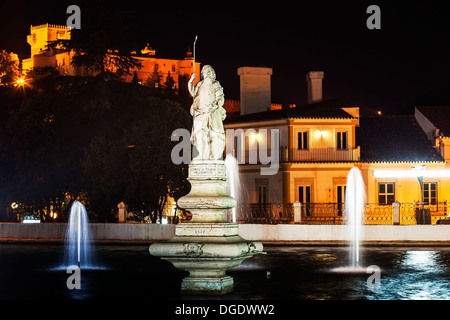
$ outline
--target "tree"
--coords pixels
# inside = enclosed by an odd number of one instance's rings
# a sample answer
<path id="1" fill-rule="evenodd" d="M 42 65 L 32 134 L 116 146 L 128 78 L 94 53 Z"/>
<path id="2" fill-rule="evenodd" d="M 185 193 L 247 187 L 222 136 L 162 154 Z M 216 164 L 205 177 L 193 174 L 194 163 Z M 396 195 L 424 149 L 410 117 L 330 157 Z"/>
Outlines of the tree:
<path id="1" fill-rule="evenodd" d="M 149 98 L 144 107 L 148 110 L 142 119 L 129 124 L 123 131 L 123 136 L 113 141 L 107 141 L 102 137 L 98 137 L 92 140 L 83 160 L 83 166 L 87 174 L 95 183 L 95 194 L 102 194 L 105 202 L 114 199 L 117 203 L 123 201 L 127 204 L 129 211 L 133 212 L 136 219 L 142 222 L 148 215 L 153 223 L 162 216 L 162 212 L 168 196 L 173 196 L 177 199 L 189 191 L 189 185 L 187 181 L 187 165 L 175 165 L 171 160 L 171 150 L 175 143 L 171 141 L 171 133 L 177 128 L 188 126 L 190 119 L 182 108 L 176 103 L 158 98 Z"/>
<path id="2" fill-rule="evenodd" d="M 130 31 L 134 25 L 131 11 L 126 11 L 115 9 L 113 3 L 102 0 L 96 0 L 92 1 L 86 1 L 79 7 L 83 8 L 82 21 L 82 29 L 71 29 L 71 40 L 61 39 L 49 42 L 48 47 L 54 49 L 74 52 L 71 64 L 77 67 L 84 67 L 90 72 L 102 78 L 119 78 L 130 73 L 130 69 L 138 68 L 142 67 L 141 63 L 136 59 L 131 56 L 131 52 L 135 50 L 137 43 L 132 31 Z"/>
<path id="3" fill-rule="evenodd" d="M 131 83 L 135 84 L 139 84 L 139 82 L 140 82 L 136 71 L 134 71 L 133 76 Z"/>
<path id="4" fill-rule="evenodd" d="M 175 143 L 170 140 L 173 129 L 191 127 L 191 118 L 178 103 L 154 96 L 154 89 L 118 81 L 107 81 L 92 77 L 48 76 L 34 81 L 33 86 L 22 95 L 21 102 L 8 97 L 4 98 L 8 111 L 0 121 L 0 201 L 9 206 L 12 201 L 21 203 L 23 208 L 47 218 L 51 207 L 58 211 L 58 215 L 63 221 L 67 212 L 66 198 L 69 194 L 72 200 L 81 196 L 86 199 L 91 219 L 101 221 L 114 221 L 110 213 L 116 210 L 118 202 L 125 201 L 140 220 L 144 215 L 151 216 L 153 221 L 157 218 L 168 195 L 179 197 L 187 192 L 187 166 L 175 166 L 170 159 L 170 150 Z"/>
<path id="5" fill-rule="evenodd" d="M 146 84 L 148 87 L 158 89 L 156 90 L 161 91 L 161 73 L 156 70 L 158 69 L 155 68 L 151 75 L 147 79 Z"/>
<path id="6" fill-rule="evenodd" d="M 81 161 L 83 170 L 91 184 L 88 188 L 89 192 L 90 207 L 96 212 L 101 221 L 109 221 L 114 220 L 112 210 L 116 208 L 117 204 L 122 201 L 126 186 L 126 178 L 128 174 L 126 167 L 126 158 L 127 146 L 116 140 L 111 141 L 104 136 L 96 136 L 90 142 L 88 147 L 85 151 Z"/>
<path id="7" fill-rule="evenodd" d="M 19 61 L 15 57 L 14 53 L 9 53 L 4 50 L 0 51 L 0 85 L 9 85 L 13 83 L 15 79 L 19 74 Z"/>
<path id="8" fill-rule="evenodd" d="M 174 80 L 169 71 L 165 82 L 164 83 L 163 90 L 165 95 L 170 98 L 173 99 L 175 99 L 177 92 L 176 84 Z"/>
<path id="9" fill-rule="evenodd" d="M 79 165 L 80 151 L 90 140 L 88 128 L 84 127 L 82 118 L 87 114 L 75 111 L 86 102 L 79 98 L 84 94 L 62 95 L 66 88 L 68 78 L 45 78 L 45 81 L 36 81 L 18 108 L 11 110 L 11 114 L 0 129 L 0 155 L 4 165 L 6 182 L 3 188 L 4 194 L 12 201 L 21 203 L 30 213 L 34 212 L 46 220 L 50 206 L 61 209 L 67 193 L 78 196 L 82 191 L 82 178 Z"/>
<path id="10" fill-rule="evenodd" d="M 35 67 L 30 70 L 27 75 L 27 79 L 28 78 L 32 80 L 35 80 L 47 77 L 55 77 L 60 75 L 60 74 L 59 70 L 54 67 L 50 66 L 45 66 L 47 67 Z"/>

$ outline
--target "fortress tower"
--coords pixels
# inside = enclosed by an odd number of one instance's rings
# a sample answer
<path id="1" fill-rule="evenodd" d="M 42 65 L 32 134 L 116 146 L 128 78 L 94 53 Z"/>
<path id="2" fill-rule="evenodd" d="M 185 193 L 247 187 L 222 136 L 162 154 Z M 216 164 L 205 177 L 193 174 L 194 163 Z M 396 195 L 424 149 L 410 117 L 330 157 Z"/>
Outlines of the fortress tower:
<path id="1" fill-rule="evenodd" d="M 70 40 L 70 30 L 67 26 L 63 25 L 47 24 L 35 26 L 30 26 L 30 33 L 27 37 L 27 42 L 31 47 L 31 57 L 44 51 L 46 46 L 48 42 L 57 40 L 61 39 L 66 40 Z"/>

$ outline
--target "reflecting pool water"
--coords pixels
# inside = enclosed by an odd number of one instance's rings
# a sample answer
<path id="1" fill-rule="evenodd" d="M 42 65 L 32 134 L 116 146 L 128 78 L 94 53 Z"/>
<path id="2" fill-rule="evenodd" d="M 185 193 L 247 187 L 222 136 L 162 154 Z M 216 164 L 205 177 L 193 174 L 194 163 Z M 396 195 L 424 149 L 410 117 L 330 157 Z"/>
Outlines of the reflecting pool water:
<path id="1" fill-rule="evenodd" d="M 380 287 L 367 294 L 367 299 L 388 299 L 435 300 L 446 300 L 450 299 L 450 273 L 449 266 L 450 258 L 448 250 L 409 250 L 399 255 L 393 262 L 393 266 L 386 270 Z"/>
<path id="2" fill-rule="evenodd" d="M 321 299 L 346 300 L 417 300 L 421 299 L 434 300 L 450 299 L 450 249 L 445 247 L 364 247 L 361 251 L 361 267 L 378 266 L 380 272 L 378 285 L 369 285 L 368 279 L 373 273 L 359 272 L 355 273 L 333 272 L 337 268 L 347 266 L 348 252 L 347 247 L 333 246 L 265 246 L 267 255 L 260 255 L 244 261 L 240 266 L 230 269 L 227 273 L 233 277 L 235 282 L 235 292 L 224 296 L 207 298 L 233 300 L 244 299 L 317 300 Z M 167 299 L 205 299 L 205 297 L 184 297 L 179 294 L 181 280 L 188 273 L 174 268 L 171 263 L 152 256 L 148 253 L 148 245 L 110 245 L 96 244 L 93 249 L 102 268 L 81 270 L 81 289 L 68 289 L 66 282 L 70 274 L 60 267 L 64 252 L 63 245 L 53 244 L 19 244 L 5 243 L 0 245 L 0 299 L 80 299 L 85 300 L 110 298 Z"/>

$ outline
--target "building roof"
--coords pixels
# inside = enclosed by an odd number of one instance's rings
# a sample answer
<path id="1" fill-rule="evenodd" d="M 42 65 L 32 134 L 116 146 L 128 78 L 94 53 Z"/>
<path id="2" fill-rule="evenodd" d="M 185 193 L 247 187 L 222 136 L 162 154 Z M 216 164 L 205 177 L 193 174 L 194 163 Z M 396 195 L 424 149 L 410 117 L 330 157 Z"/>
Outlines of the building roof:
<path id="1" fill-rule="evenodd" d="M 237 114 L 238 115 L 228 114 L 224 124 L 231 123 L 255 122 L 272 120 L 295 119 L 353 119 L 354 117 L 340 108 L 353 107 L 353 105 L 345 100 L 337 99 L 333 99 L 331 100 L 327 100 L 320 102 L 298 106 L 293 108 L 286 108 L 278 110 L 273 110 L 243 115 Z"/>
<path id="2" fill-rule="evenodd" d="M 450 137 L 450 106 L 418 106 L 417 109 L 438 129 L 439 129 L 442 136 Z"/>
<path id="3" fill-rule="evenodd" d="M 360 146 L 360 156 L 361 162 L 439 162 L 444 161 L 439 152 L 434 148 L 412 114 L 395 116 L 360 117 L 360 125 L 356 130 L 356 145 Z"/>

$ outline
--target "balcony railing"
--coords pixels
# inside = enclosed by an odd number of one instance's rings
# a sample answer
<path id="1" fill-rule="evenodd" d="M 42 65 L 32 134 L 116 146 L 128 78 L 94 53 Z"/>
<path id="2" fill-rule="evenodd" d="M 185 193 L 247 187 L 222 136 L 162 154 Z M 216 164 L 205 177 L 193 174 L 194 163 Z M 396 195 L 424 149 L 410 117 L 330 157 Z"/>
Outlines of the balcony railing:
<path id="1" fill-rule="evenodd" d="M 295 210 L 295 204 L 290 203 L 286 204 L 267 204 L 263 205 L 255 204 L 241 204 L 236 207 L 236 223 L 253 223 L 270 224 L 291 223 L 314 224 L 347 224 L 346 217 L 345 207 L 343 203 L 311 203 L 297 204 L 297 216 Z M 363 217 L 363 224 L 368 225 L 394 225 L 394 207 L 391 205 L 383 205 L 370 203 L 365 205 Z M 416 217 L 416 212 L 422 208 L 421 204 L 417 203 L 400 203 L 398 214 L 399 212 L 398 224 L 403 225 L 408 225 L 417 224 Z M 425 205 L 424 208 L 430 210 L 431 220 L 431 224 L 436 224 L 436 221 L 448 217 L 448 202 L 440 202 L 435 205 Z M 228 214 L 228 221 L 231 221 L 231 211 Z"/>
<path id="2" fill-rule="evenodd" d="M 294 149 L 289 149 L 285 147 L 281 147 L 281 161 L 316 162 L 352 162 L 359 161 L 360 155 L 359 148 L 353 149 L 349 148 L 349 149 L 323 148 L 311 148 L 306 150 L 293 148 Z"/>

